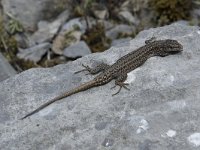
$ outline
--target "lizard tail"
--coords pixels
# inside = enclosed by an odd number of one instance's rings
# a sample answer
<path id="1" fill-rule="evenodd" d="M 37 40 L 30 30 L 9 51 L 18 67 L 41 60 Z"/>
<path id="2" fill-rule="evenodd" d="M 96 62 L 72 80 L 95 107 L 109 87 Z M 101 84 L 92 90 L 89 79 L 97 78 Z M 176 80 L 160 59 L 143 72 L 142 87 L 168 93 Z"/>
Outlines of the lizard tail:
<path id="1" fill-rule="evenodd" d="M 42 105 L 33 111 L 29 113 L 19 120 L 22 120 L 38 112 L 42 109 L 55 102 L 56 101 L 60 100 L 64 98 L 79 92 L 84 91 L 95 86 L 96 84 L 96 82 L 97 81 L 94 80 L 84 83 L 81 85 L 71 90 L 68 90 L 70 91 L 64 93 L 59 96 L 58 96 L 47 102 Z"/>

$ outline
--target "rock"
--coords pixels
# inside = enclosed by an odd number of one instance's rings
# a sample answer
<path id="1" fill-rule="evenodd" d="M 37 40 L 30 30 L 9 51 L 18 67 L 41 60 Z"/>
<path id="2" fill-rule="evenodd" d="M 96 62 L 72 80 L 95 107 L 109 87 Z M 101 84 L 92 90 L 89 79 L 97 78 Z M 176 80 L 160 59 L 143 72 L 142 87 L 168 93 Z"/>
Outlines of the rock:
<path id="1" fill-rule="evenodd" d="M 3 56 L 0 52 L 0 71 L 1 69 L 0 74 L 0 82 L 4 80 L 17 74 L 17 73 L 14 69 Z"/>
<path id="2" fill-rule="evenodd" d="M 63 52 L 64 48 L 74 44 L 80 41 L 82 33 L 80 32 L 82 31 L 71 31 L 67 32 L 62 32 L 57 36 L 53 42 L 53 44 L 52 48 L 53 52 L 60 55 L 64 53 Z"/>
<path id="3" fill-rule="evenodd" d="M 54 40 L 53 43 L 52 49 L 55 54 L 57 54 L 62 55 L 63 53 L 64 48 L 74 44 L 80 41 L 81 37 L 81 35 L 85 33 L 87 27 L 86 26 L 85 20 L 84 20 L 81 18 L 75 18 L 70 20 L 62 26 L 61 30 L 60 31 Z M 90 22 L 93 23 L 93 21 Z"/>
<path id="4" fill-rule="evenodd" d="M 105 6 L 98 3 L 93 3 L 93 4 L 91 9 L 94 14 L 94 15 L 96 18 L 106 20 L 104 19 L 108 18 L 109 14 L 107 8 Z"/>
<path id="5" fill-rule="evenodd" d="M 132 38 L 130 37 L 126 38 L 123 38 L 115 40 L 112 41 L 111 46 L 115 46 L 122 47 L 126 45 L 128 45 L 126 44 L 130 42 Z"/>
<path id="6" fill-rule="evenodd" d="M 72 19 L 67 22 L 63 25 L 60 33 L 62 33 L 62 34 L 73 30 L 77 29 L 83 33 L 85 33 L 86 27 L 86 25 L 81 23 L 82 19 L 80 18 L 74 18 L 76 19 Z"/>
<path id="7" fill-rule="evenodd" d="M 187 138 L 189 143 L 196 147 L 199 147 L 200 145 L 200 133 L 194 133 Z"/>
<path id="8" fill-rule="evenodd" d="M 31 61 L 35 62 L 35 63 L 39 62 L 46 52 L 47 53 L 48 50 L 50 49 L 51 45 L 50 43 L 44 43 L 37 45 L 33 47 L 25 49 L 20 49 L 20 51 L 17 55 L 18 58 Z"/>
<path id="9" fill-rule="evenodd" d="M 65 11 L 61 14 L 59 15 L 57 19 L 52 22 L 48 23 L 50 22 L 44 21 L 40 21 L 38 24 L 38 28 L 39 28 L 37 32 L 34 33 L 31 37 L 32 41 L 36 44 L 42 43 L 45 42 L 50 42 L 55 35 L 58 31 L 62 24 L 67 20 L 69 16 L 69 12 L 67 10 Z"/>
<path id="10" fill-rule="evenodd" d="M 86 29 L 87 29 L 86 22 L 84 18 L 75 18 L 70 20 L 64 24 L 61 30 L 61 33 L 65 32 L 64 33 L 74 30 L 78 30 L 82 32 L 80 33 L 85 33 Z M 90 27 L 96 23 L 96 20 L 92 19 L 94 18 L 88 17 L 88 22 Z"/>
<path id="11" fill-rule="evenodd" d="M 106 10 L 95 10 L 94 12 L 95 16 L 99 19 L 103 19 L 108 18 L 108 11 Z"/>
<path id="12" fill-rule="evenodd" d="M 119 25 L 118 25 L 111 29 L 107 31 L 106 32 L 106 36 L 111 39 L 113 40 L 117 38 L 119 38 L 117 37 L 121 34 L 128 34 L 128 35 L 134 32 L 135 31 L 135 27 L 123 24 Z"/>
<path id="13" fill-rule="evenodd" d="M 115 26 L 112 22 L 104 20 L 100 20 L 100 23 L 103 23 L 105 28 L 105 30 L 110 30 L 110 29 L 115 27 Z"/>
<path id="14" fill-rule="evenodd" d="M 54 40 L 53 43 L 52 49 L 55 54 L 57 54 L 62 55 L 63 53 L 64 48 L 74 44 L 80 41 L 81 37 L 85 32 L 87 28 L 86 23 L 86 21 L 82 18 L 76 18 L 71 20 L 70 20 L 66 23 L 63 25 L 61 30 Z M 97 22 L 102 22 L 100 23 L 104 24 L 105 30 L 109 29 L 115 26 L 110 22 L 102 20 Z M 90 18 L 89 17 L 90 26 L 95 24 L 94 19 Z"/>
<path id="15" fill-rule="evenodd" d="M 63 34 L 70 31 L 74 30 L 78 30 L 79 31 L 83 34 L 84 34 L 87 28 L 86 23 L 86 21 L 82 18 L 74 18 L 76 19 L 72 19 L 65 23 L 62 28 L 60 33 Z M 104 24 L 105 28 L 105 30 L 107 30 L 114 27 L 113 23 L 112 23 L 108 21 L 102 20 L 97 21 L 100 22 Z M 94 18 L 88 17 L 89 26 L 91 27 L 91 26 L 96 24 L 96 20 L 92 19 Z"/>
<path id="16" fill-rule="evenodd" d="M 87 27 L 86 26 L 85 20 L 82 20 L 82 18 L 77 18 L 70 20 L 62 26 L 61 30 L 60 31 L 53 41 L 52 51 L 56 54 L 62 55 L 63 53 L 64 48 L 74 44 L 80 41 L 81 37 L 82 34 L 85 33 Z"/>
<path id="17" fill-rule="evenodd" d="M 30 36 L 28 34 L 24 33 L 19 33 L 14 35 L 15 37 L 16 42 L 17 40 L 18 47 L 23 48 L 23 49 L 27 48 L 31 45 L 33 45 L 33 42 L 32 44 L 30 40 L 29 42 L 29 38 Z"/>
<path id="18" fill-rule="evenodd" d="M 168 130 L 166 133 L 167 136 L 172 138 L 173 137 L 177 136 L 176 135 L 176 131 L 172 130 Z"/>
<path id="19" fill-rule="evenodd" d="M 50 68 L 42 68 L 30 69 L 19 74 L 0 83 L 0 146 L 2 150 L 18 149 L 19 147 L 23 150 L 28 149 L 75 149 L 84 150 L 99 149 L 128 150 L 146 150 L 150 149 L 163 150 L 199 150 L 200 112 L 200 50 L 199 46 L 200 36 L 199 27 L 195 27 L 177 24 L 173 24 L 168 26 L 142 31 L 136 38 L 123 47 L 113 47 L 103 53 L 97 53 L 89 55 L 67 64 L 60 65 Z M 94 62 L 103 62 L 111 65 L 120 57 L 144 45 L 145 40 L 150 39 L 153 35 L 158 39 L 174 39 L 179 41 L 183 46 L 183 52 L 165 57 L 151 57 L 145 64 L 128 74 L 129 91 L 123 89 L 117 96 L 110 96 L 119 89 L 109 90 L 114 85 L 114 81 L 102 86 L 96 87 L 63 99 L 47 107 L 41 111 L 24 120 L 18 120 L 23 116 L 49 100 L 62 93 L 94 78 L 92 75 L 85 76 L 85 72 L 74 75 L 74 72 L 82 69 L 81 64 L 93 66 Z M 167 132 L 172 129 L 175 134 L 173 137 Z"/>
<path id="20" fill-rule="evenodd" d="M 53 42 L 52 47 L 52 51 L 56 54 L 62 55 L 63 53 L 63 49 L 65 45 L 65 41 L 66 39 L 64 35 L 58 35 Z"/>
<path id="21" fill-rule="evenodd" d="M 183 20 L 178 20 L 180 21 L 176 21 L 176 23 L 184 25 L 190 25 L 189 21 Z"/>
<path id="22" fill-rule="evenodd" d="M 84 41 L 81 41 L 64 49 L 64 56 L 68 57 L 73 58 L 81 57 L 87 55 L 91 53 L 91 50 L 90 49 Z"/>
<path id="23" fill-rule="evenodd" d="M 151 148 L 150 148 L 152 144 L 153 146 L 153 142 L 149 140 L 145 140 L 144 142 L 140 142 L 138 146 L 138 150 L 151 150 Z"/>
<path id="24" fill-rule="evenodd" d="M 27 28 L 31 28 L 31 29 L 36 27 L 37 22 L 42 19 L 42 15 L 41 15 L 43 11 L 47 4 L 52 2 L 54 0 L 2 0 L 2 4 L 4 9 L 4 12 L 8 12 L 12 14 L 14 16 Z"/>
<path id="25" fill-rule="evenodd" d="M 154 24 L 155 24 L 153 20 L 154 20 L 155 16 L 154 11 L 153 12 L 151 8 L 150 10 L 149 4 L 149 0 L 130 0 L 130 2 L 129 6 L 133 6 L 131 7 L 129 7 L 128 11 L 132 12 L 136 18 L 137 19 L 139 20 L 139 25 L 138 23 L 137 28 L 139 28 L 139 30 L 142 30 L 151 28 L 155 26 Z"/>
<path id="26" fill-rule="evenodd" d="M 119 12 L 119 18 L 123 21 L 136 25 L 140 24 L 139 23 L 139 20 L 134 17 L 129 11 L 123 11 Z"/>

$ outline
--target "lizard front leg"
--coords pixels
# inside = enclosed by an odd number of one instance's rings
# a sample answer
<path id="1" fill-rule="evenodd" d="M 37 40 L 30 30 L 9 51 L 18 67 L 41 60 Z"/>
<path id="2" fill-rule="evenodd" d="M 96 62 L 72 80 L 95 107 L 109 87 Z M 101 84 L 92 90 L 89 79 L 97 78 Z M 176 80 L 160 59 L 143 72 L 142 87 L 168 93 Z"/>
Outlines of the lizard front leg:
<path id="1" fill-rule="evenodd" d="M 123 74 L 123 75 L 118 76 L 116 80 L 115 81 L 115 86 L 114 86 L 110 89 L 116 88 L 114 87 L 119 86 L 120 87 L 118 91 L 111 96 L 113 96 L 117 94 L 121 91 L 122 87 L 126 89 L 127 90 L 131 90 L 125 85 L 130 85 L 128 83 L 124 83 L 124 82 L 127 78 L 127 74 Z"/>
<path id="2" fill-rule="evenodd" d="M 155 41 L 156 41 L 156 37 L 152 37 L 144 42 L 146 43 L 144 44 L 149 44 Z"/>
<path id="3" fill-rule="evenodd" d="M 87 74 L 91 74 L 94 75 L 100 73 L 98 72 L 103 72 L 104 71 L 111 66 L 107 65 L 109 64 L 102 63 L 98 65 L 94 68 L 90 68 L 89 66 L 85 66 L 83 63 L 82 66 L 86 69 L 83 69 L 79 71 L 75 72 L 75 74 L 85 71 L 86 71 L 90 72 Z"/>

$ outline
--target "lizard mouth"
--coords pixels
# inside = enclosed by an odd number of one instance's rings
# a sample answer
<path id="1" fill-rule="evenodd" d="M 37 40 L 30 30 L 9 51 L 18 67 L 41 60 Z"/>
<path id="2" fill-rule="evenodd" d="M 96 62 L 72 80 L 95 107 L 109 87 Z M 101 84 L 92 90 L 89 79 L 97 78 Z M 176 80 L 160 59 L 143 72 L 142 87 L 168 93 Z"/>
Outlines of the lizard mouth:
<path id="1" fill-rule="evenodd" d="M 170 51 L 169 53 L 173 55 L 174 54 L 180 53 L 182 50 L 180 52 L 180 48 L 178 51 Z"/>
<path id="2" fill-rule="evenodd" d="M 175 54 L 179 53 L 183 51 L 183 48 L 181 47 L 176 47 L 178 48 L 173 48 L 172 51 L 169 51 L 170 54 Z"/>
<path id="3" fill-rule="evenodd" d="M 170 54 L 176 54 L 182 51 L 183 51 L 183 46 L 180 44 L 176 46 L 172 46 L 174 47 L 170 49 L 172 50 L 169 51 Z"/>

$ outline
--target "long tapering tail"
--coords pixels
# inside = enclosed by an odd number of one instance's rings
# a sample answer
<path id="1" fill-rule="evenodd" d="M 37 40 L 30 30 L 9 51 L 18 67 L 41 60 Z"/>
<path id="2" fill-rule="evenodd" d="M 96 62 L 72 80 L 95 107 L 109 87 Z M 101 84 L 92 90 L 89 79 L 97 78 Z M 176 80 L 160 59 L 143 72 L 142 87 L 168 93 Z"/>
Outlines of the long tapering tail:
<path id="1" fill-rule="evenodd" d="M 60 100 L 64 98 L 79 92 L 86 90 L 95 86 L 96 85 L 96 81 L 94 80 L 84 83 L 81 85 L 71 90 L 68 90 L 70 91 L 64 93 L 59 96 L 58 96 L 51 100 L 46 103 L 45 103 L 33 111 L 29 113 L 22 118 L 20 119 L 22 120 L 36 113 L 42 109 L 55 102 L 56 101 Z"/>

